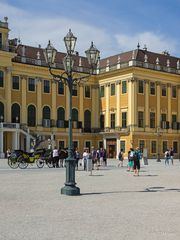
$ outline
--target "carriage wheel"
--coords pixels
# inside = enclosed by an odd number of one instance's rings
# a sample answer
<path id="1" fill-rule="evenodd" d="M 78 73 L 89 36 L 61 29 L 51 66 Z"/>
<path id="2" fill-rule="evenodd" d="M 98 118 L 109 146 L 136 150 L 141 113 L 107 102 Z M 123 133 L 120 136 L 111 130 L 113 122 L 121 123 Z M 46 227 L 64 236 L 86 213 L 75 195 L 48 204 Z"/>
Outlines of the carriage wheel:
<path id="1" fill-rule="evenodd" d="M 47 164 L 49 168 L 53 168 L 53 159 L 51 158 L 47 160 Z"/>
<path id="2" fill-rule="evenodd" d="M 19 164 L 19 168 L 23 169 L 27 168 L 28 164 L 26 160 L 21 156 L 18 158 Z"/>
<path id="3" fill-rule="evenodd" d="M 8 165 L 13 169 L 14 169 L 18 168 L 19 164 L 20 163 L 16 160 L 18 159 L 10 159 L 9 157 L 8 161 Z"/>
<path id="4" fill-rule="evenodd" d="M 37 159 L 36 162 L 37 167 L 39 168 L 43 168 L 44 164 L 44 161 L 41 159 Z"/>

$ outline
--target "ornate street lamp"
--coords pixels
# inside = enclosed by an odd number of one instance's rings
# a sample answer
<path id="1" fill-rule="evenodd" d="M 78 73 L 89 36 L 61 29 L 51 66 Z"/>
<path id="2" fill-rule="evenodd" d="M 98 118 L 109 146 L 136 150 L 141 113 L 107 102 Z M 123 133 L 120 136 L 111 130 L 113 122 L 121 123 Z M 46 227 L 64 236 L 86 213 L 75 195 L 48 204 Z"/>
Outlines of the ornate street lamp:
<path id="1" fill-rule="evenodd" d="M 53 76 L 56 81 L 58 81 L 62 82 L 68 86 L 69 92 L 69 116 L 68 143 L 68 157 L 65 161 L 66 163 L 66 179 L 65 186 L 61 188 L 61 194 L 70 195 L 79 195 L 80 193 L 80 189 L 76 186 L 75 177 L 75 160 L 73 154 L 72 130 L 72 95 L 73 85 L 79 83 L 84 79 L 86 79 L 92 74 L 88 74 L 83 76 L 74 77 L 73 74 L 74 59 L 73 61 L 74 51 L 77 39 L 73 34 L 70 29 L 68 33 L 64 38 L 64 42 L 66 47 L 67 53 L 63 60 L 64 72 L 61 74 L 56 74 L 52 72 L 52 69 L 54 65 L 57 51 L 51 44 L 49 40 L 49 42 L 47 47 L 44 51 L 44 53 L 45 59 L 48 65 L 50 74 Z M 92 42 L 90 48 L 86 51 L 85 51 L 88 61 L 90 65 L 91 69 L 95 69 L 97 65 L 97 60 L 98 62 L 100 52 L 97 49 Z"/>

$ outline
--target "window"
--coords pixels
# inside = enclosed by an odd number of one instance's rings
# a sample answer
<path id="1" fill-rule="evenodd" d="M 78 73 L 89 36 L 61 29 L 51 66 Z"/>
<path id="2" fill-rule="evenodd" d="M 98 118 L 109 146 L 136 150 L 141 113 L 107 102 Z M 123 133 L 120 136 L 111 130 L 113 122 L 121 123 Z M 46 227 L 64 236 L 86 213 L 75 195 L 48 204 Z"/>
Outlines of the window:
<path id="1" fill-rule="evenodd" d="M 3 122 L 4 120 L 4 105 L 1 101 L 0 103 L 0 121 Z"/>
<path id="2" fill-rule="evenodd" d="M 122 112 L 122 128 L 127 128 L 127 112 Z"/>
<path id="3" fill-rule="evenodd" d="M 61 140 L 59 142 L 59 149 L 64 149 L 65 147 L 65 142 Z"/>
<path id="4" fill-rule="evenodd" d="M 78 110 L 76 109 L 72 109 L 72 121 L 78 121 Z"/>
<path id="5" fill-rule="evenodd" d="M 126 151 L 125 142 L 123 139 L 121 142 L 120 140 L 120 149 L 124 149 L 123 150 L 124 153 Z"/>
<path id="6" fill-rule="evenodd" d="M 115 94 L 115 84 L 113 84 L 115 83 L 111 84 L 111 96 L 114 96 Z"/>
<path id="7" fill-rule="evenodd" d="M 150 112 L 150 128 L 155 128 L 155 112 Z"/>
<path id="8" fill-rule="evenodd" d="M 128 93 L 127 92 L 127 81 L 122 81 L 122 94 Z"/>
<path id="9" fill-rule="evenodd" d="M 90 153 L 91 146 L 91 142 L 90 141 L 86 141 L 85 144 L 85 148 L 87 148 Z"/>
<path id="10" fill-rule="evenodd" d="M 100 86 L 100 97 L 104 97 L 104 86 Z"/>
<path id="11" fill-rule="evenodd" d="M 143 80 L 139 80 L 138 83 L 138 93 L 144 93 L 144 81 Z"/>
<path id="12" fill-rule="evenodd" d="M 100 128 L 103 129 L 104 129 L 104 115 L 102 113 L 100 116 Z"/>
<path id="13" fill-rule="evenodd" d="M 48 106 L 44 106 L 43 111 L 43 119 L 50 119 L 50 108 Z"/>
<path id="14" fill-rule="evenodd" d="M 150 93 L 151 95 L 155 95 L 155 83 L 154 82 L 150 82 Z"/>
<path id="15" fill-rule="evenodd" d="M 173 143 L 173 147 L 174 153 L 178 153 L 178 142 L 174 141 Z"/>
<path id="16" fill-rule="evenodd" d="M 12 117 L 11 118 L 12 123 L 19 123 L 20 121 L 20 108 L 19 104 L 15 103 L 14 103 L 11 108 Z"/>
<path id="17" fill-rule="evenodd" d="M 162 85 L 162 96 L 166 96 L 167 94 L 166 92 L 167 88 L 166 90 L 166 85 Z"/>
<path id="18" fill-rule="evenodd" d="M 99 141 L 99 145 L 98 143 L 99 149 L 103 148 L 103 142 L 101 141 Z"/>
<path id="19" fill-rule="evenodd" d="M 90 98 L 91 97 L 90 86 L 85 86 L 85 96 L 86 98 Z"/>
<path id="20" fill-rule="evenodd" d="M 152 141 L 151 144 L 151 153 L 156 153 L 157 149 L 156 151 L 156 141 Z"/>
<path id="21" fill-rule="evenodd" d="M 64 121 L 65 119 L 65 112 L 64 108 L 60 107 L 57 109 L 57 120 L 61 120 Z"/>
<path id="22" fill-rule="evenodd" d="M 28 106 L 27 114 L 28 122 L 28 126 L 32 126 L 32 127 L 36 125 L 36 110 L 35 106 L 31 105 Z"/>
<path id="23" fill-rule="evenodd" d="M 172 116 L 172 123 L 177 122 L 177 116 L 178 115 L 174 114 Z"/>
<path id="24" fill-rule="evenodd" d="M 73 148 L 76 149 L 78 148 L 78 141 L 73 141 Z"/>
<path id="25" fill-rule="evenodd" d="M 164 154 L 167 149 L 167 141 L 163 141 L 162 143 L 163 143 L 162 147 L 163 145 L 163 152 Z"/>
<path id="26" fill-rule="evenodd" d="M 172 98 L 176 98 L 177 96 L 176 86 L 172 86 Z"/>
<path id="27" fill-rule="evenodd" d="M 19 88 L 19 76 L 13 76 L 12 79 L 12 88 L 16 90 L 19 90 L 20 86 Z"/>
<path id="28" fill-rule="evenodd" d="M 162 113 L 164 114 L 161 114 L 161 121 L 166 121 L 166 114 Z"/>
<path id="29" fill-rule="evenodd" d="M 113 112 L 111 115 L 111 128 L 115 129 L 115 114 Z"/>
<path id="30" fill-rule="evenodd" d="M 145 141 L 143 140 L 139 140 L 139 147 L 141 152 L 143 152 L 144 146 L 145 148 Z"/>
<path id="31" fill-rule="evenodd" d="M 91 129 L 91 112 L 88 110 L 87 109 L 84 113 L 84 127 L 85 129 L 90 131 Z"/>
<path id="32" fill-rule="evenodd" d="M 138 113 L 138 127 L 143 128 L 144 126 L 144 112 L 140 111 Z"/>
<path id="33" fill-rule="evenodd" d="M 63 95 L 64 95 L 64 84 L 62 82 L 58 82 L 58 94 Z"/>
<path id="34" fill-rule="evenodd" d="M 77 84 L 74 84 L 72 88 L 72 96 L 77 96 Z"/>
<path id="35" fill-rule="evenodd" d="M 29 78 L 28 81 L 28 90 L 31 91 L 35 91 L 35 79 L 31 78 Z"/>
<path id="36" fill-rule="evenodd" d="M 0 71 L 0 87 L 3 87 L 4 85 L 4 75 L 3 71 Z"/>
<path id="37" fill-rule="evenodd" d="M 48 80 L 44 80 L 44 93 L 50 93 L 50 81 Z"/>

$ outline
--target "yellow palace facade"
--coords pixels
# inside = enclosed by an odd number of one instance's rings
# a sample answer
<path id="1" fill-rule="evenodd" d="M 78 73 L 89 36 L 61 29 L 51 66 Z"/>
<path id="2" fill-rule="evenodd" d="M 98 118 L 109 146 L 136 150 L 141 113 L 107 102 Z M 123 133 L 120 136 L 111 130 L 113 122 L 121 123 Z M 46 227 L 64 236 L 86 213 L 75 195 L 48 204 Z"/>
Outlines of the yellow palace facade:
<path id="1" fill-rule="evenodd" d="M 173 147 L 176 157 L 180 155 L 180 63 L 178 58 L 170 56 L 167 51 L 161 54 L 150 52 L 145 48 L 141 50 L 139 46 L 135 50 L 119 54 L 99 61 L 95 74 L 85 84 L 74 85 L 72 114 L 73 128 L 73 144 L 82 152 L 84 148 L 98 148 L 102 147 L 106 148 L 108 157 L 115 158 L 122 147 L 127 157 L 128 148 L 138 146 L 142 149 L 147 149 L 149 158 L 155 158 L 158 153 L 162 157 L 167 148 Z M 46 147 L 50 144 L 59 147 L 67 147 L 68 141 L 68 91 L 67 86 L 52 79 L 45 61 L 42 46 L 34 47 L 18 44 L 16 39 L 12 40 L 8 39 L 9 28 L 6 18 L 4 22 L 0 21 L 0 157 L 4 157 L 7 149 L 22 149 L 28 151 L 35 144 L 41 147 Z M 74 56 L 76 73 L 87 74 L 89 70 L 88 60 L 77 53 Z M 59 52 L 56 58 L 54 68 L 55 73 L 63 72 L 62 60 L 65 54 Z"/>

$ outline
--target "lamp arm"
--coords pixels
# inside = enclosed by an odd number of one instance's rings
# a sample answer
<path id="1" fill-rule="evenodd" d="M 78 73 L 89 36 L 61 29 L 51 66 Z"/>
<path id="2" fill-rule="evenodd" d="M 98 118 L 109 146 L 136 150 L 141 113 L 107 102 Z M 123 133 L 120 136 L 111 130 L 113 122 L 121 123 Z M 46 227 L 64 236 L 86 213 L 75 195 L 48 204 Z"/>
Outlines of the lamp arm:
<path id="1" fill-rule="evenodd" d="M 66 84 L 67 80 L 67 78 L 63 77 L 64 74 L 68 74 L 65 72 L 64 71 L 61 75 L 57 74 L 54 74 L 52 71 L 52 69 L 50 65 L 49 67 L 49 71 L 50 73 L 53 77 L 58 79 Z"/>
<path id="2" fill-rule="evenodd" d="M 91 74 L 88 74 L 88 75 L 75 78 L 73 78 L 73 82 L 80 82 L 82 80 L 87 78 L 91 76 Z"/>

